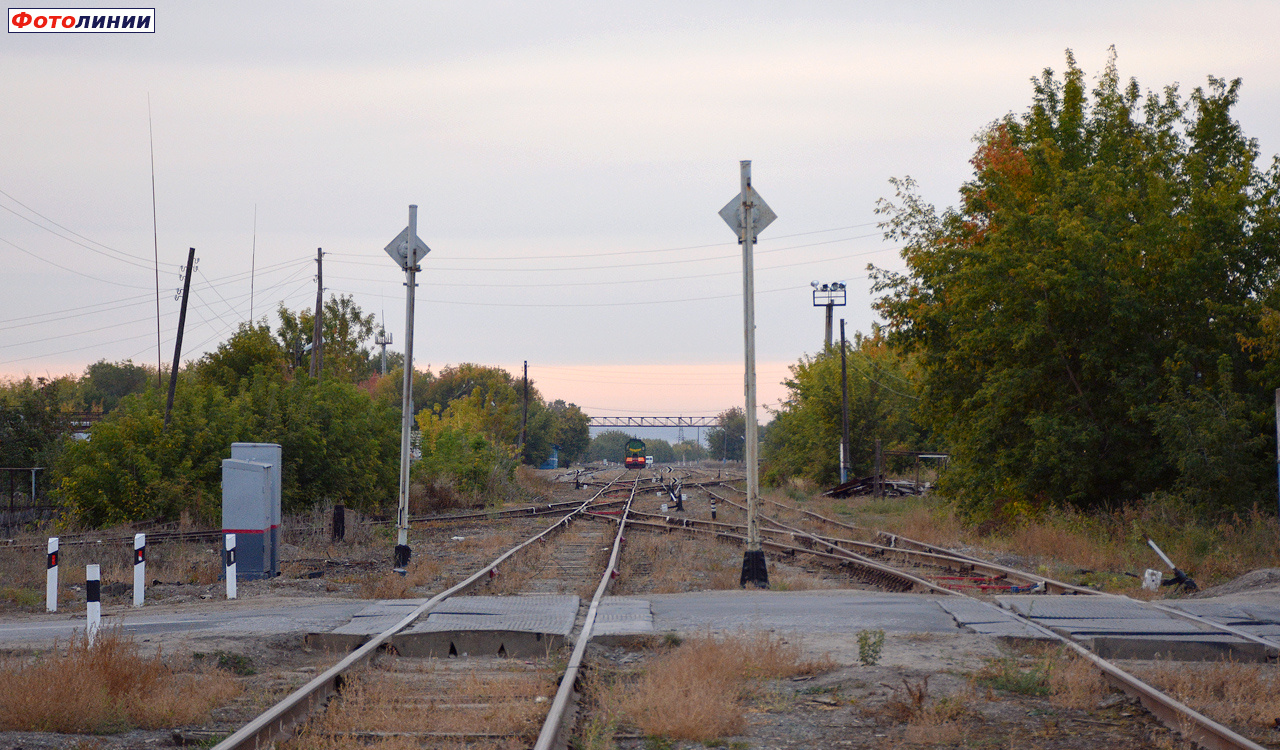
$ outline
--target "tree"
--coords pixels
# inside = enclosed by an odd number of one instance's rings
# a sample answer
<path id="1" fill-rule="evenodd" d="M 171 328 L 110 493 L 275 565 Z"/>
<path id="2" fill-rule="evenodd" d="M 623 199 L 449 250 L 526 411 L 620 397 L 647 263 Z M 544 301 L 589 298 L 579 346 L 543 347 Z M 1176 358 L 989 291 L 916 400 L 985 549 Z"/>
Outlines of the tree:
<path id="1" fill-rule="evenodd" d="M 672 463 L 675 459 L 675 454 L 672 446 L 668 441 L 657 438 L 650 438 L 645 440 L 646 446 L 646 456 L 652 456 L 655 463 Z"/>
<path id="2" fill-rule="evenodd" d="M 73 389 L 75 385 L 59 379 L 50 380 L 45 378 L 32 379 L 28 377 L 21 381 L 5 383 L 0 386 L 0 466 L 17 468 L 34 467 L 47 467 L 60 454 L 68 430 L 66 418 L 61 407 L 62 393 Z M 39 480 L 42 484 L 46 477 L 40 476 Z"/>
<path id="3" fill-rule="evenodd" d="M 371 314 L 365 315 L 350 295 L 331 296 L 323 304 L 322 322 L 323 352 L 323 372 L 345 382 L 357 382 L 374 373 L 372 351 L 363 345 L 373 337 L 375 317 Z M 301 353 L 311 341 L 314 328 L 314 310 L 291 311 L 282 304 L 277 310 L 280 321 L 276 334 L 283 348 L 299 358 L 298 365 L 307 360 L 307 355 Z"/>
<path id="4" fill-rule="evenodd" d="M 562 400 L 555 400 L 548 407 L 553 416 L 554 443 L 559 446 L 560 467 L 564 468 L 584 457 L 590 444 L 589 419 L 577 405 L 569 404 Z"/>
<path id="5" fill-rule="evenodd" d="M 97 409 L 107 414 L 117 407 L 121 399 L 128 395 L 145 391 L 155 380 L 154 371 L 140 365 L 136 365 L 130 360 L 112 363 L 103 359 L 87 367 L 79 382 L 79 400 L 84 411 L 91 411 Z"/>
<path id="6" fill-rule="evenodd" d="M 763 480 L 774 485 L 792 477 L 804 477 L 823 485 L 834 485 L 839 479 L 839 447 L 842 437 L 842 402 L 839 345 L 820 354 L 803 358 L 791 368 L 791 377 L 786 382 L 788 396 L 775 415 L 763 444 Z M 888 346 L 878 330 L 870 337 L 857 336 L 846 344 L 846 373 L 849 408 L 850 476 L 866 476 L 874 471 L 874 441 L 879 438 L 884 449 L 919 450 L 924 439 L 914 421 L 916 386 L 906 362 Z"/>
<path id="7" fill-rule="evenodd" d="M 903 242 L 907 272 L 874 271 L 877 309 L 887 321 L 891 343 L 920 355 L 920 419 L 950 447 L 953 458 L 942 487 L 971 515 L 980 517 L 1042 503 L 1095 505 L 1126 501 L 1176 484 L 1181 470 L 1168 451 L 1180 431 L 1158 425 L 1162 409 L 1192 408 L 1170 397 L 1167 363 L 1177 361 L 1211 393 L 1246 386 L 1263 361 L 1251 361 L 1245 346 L 1259 337 L 1260 303 L 1273 293 L 1280 247 L 1280 161 L 1263 172 L 1254 167 L 1258 143 L 1243 136 L 1231 113 L 1241 84 L 1212 77 L 1183 103 L 1175 86 L 1143 96 L 1136 81 L 1121 85 L 1113 54 L 1090 95 L 1070 53 L 1061 79 L 1048 69 L 1035 82 L 1031 109 L 1020 116 L 1007 116 L 979 134 L 973 179 L 962 186 L 960 207 L 939 213 L 918 197 L 911 179 L 894 181 L 899 200 L 882 202 L 879 210 L 888 215 L 886 236 Z M 1265 450 L 1251 452 L 1249 466 L 1265 466 Z M 1264 408 L 1263 393 L 1252 391 L 1252 410 Z M 1239 382 L 1217 385 L 1226 372 Z M 1224 355 L 1232 367 L 1217 366 Z"/>
<path id="8" fill-rule="evenodd" d="M 286 363 L 284 348 L 273 337 L 269 328 L 265 323 L 242 322 L 233 336 L 220 344 L 215 350 L 204 355 L 192 368 L 195 377 L 203 382 L 215 384 L 221 387 L 230 395 L 234 395 L 247 386 L 254 376 L 259 374 L 279 377 L 284 371 Z"/>
<path id="9" fill-rule="evenodd" d="M 72 442 L 53 466 L 54 481 L 63 502 L 79 522 L 94 527 L 132 521 L 176 518 L 181 511 L 190 510 L 207 522 L 216 522 L 221 500 L 221 460 L 230 457 L 231 442 L 278 442 L 282 447 L 282 501 L 287 512 L 302 512 L 329 498 L 368 511 L 394 503 L 399 450 L 399 421 L 395 411 L 376 402 L 350 384 L 299 378 L 289 381 L 259 373 L 231 398 L 220 385 L 195 378 L 180 378 L 171 425 L 163 427 L 163 401 L 156 389 L 126 397 L 118 408 L 93 427 L 92 440 Z"/>
<path id="10" fill-rule="evenodd" d="M 402 366 L 397 365 L 384 376 L 377 376 L 370 389 L 376 400 L 381 403 L 399 410 L 402 404 L 404 381 L 404 372 Z M 429 388 L 435 379 L 435 375 L 428 370 L 418 370 L 416 366 L 412 382 L 412 395 L 415 414 L 422 409 L 427 402 Z"/>
<path id="11" fill-rule="evenodd" d="M 587 452 L 588 460 L 593 461 L 600 461 L 607 460 L 613 463 L 622 463 L 624 456 L 624 449 L 627 442 L 636 437 L 620 430 L 604 430 L 592 438 Z"/>
<path id="12" fill-rule="evenodd" d="M 745 411 L 739 407 L 733 407 L 717 415 L 717 426 L 708 429 L 707 436 L 709 457 L 714 460 L 721 459 L 740 461 L 744 459 L 745 445 Z"/>
<path id="13" fill-rule="evenodd" d="M 710 457 L 707 448 L 702 444 L 686 439 L 686 440 L 675 444 L 672 447 L 676 460 L 692 462 L 698 462 Z"/>

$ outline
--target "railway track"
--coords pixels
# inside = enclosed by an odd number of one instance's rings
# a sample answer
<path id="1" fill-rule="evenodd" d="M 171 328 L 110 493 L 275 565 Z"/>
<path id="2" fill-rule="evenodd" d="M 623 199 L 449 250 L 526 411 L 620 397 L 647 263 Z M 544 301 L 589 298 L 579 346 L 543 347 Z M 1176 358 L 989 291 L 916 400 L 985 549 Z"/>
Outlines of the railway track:
<path id="1" fill-rule="evenodd" d="M 849 532 L 874 536 L 880 543 L 826 536 L 784 523 L 759 513 L 763 549 L 777 557 L 807 556 L 826 564 L 849 570 L 855 578 L 893 590 L 936 593 L 973 598 L 994 593 L 1021 593 L 1028 591 L 1047 595 L 1115 596 L 1002 566 L 911 539 L 846 524 L 806 510 L 769 501 L 774 505 Z M 1209 750 L 1265 750 L 1262 746 L 1171 697 L 1073 641 L 1015 612 L 1026 626 L 1059 643 L 1090 662 L 1112 686 L 1133 697 L 1165 725 Z M 641 529 L 695 534 L 745 542 L 746 524 L 634 512 L 631 526 Z M 1266 646 L 1273 653 L 1278 644 L 1237 629 L 1162 606 L 1161 610 Z M 697 490 L 745 516 L 746 507 L 695 482 L 684 487 Z M 991 608 L 997 605 L 978 599 Z"/>
<path id="2" fill-rule="evenodd" d="M 535 744 L 538 748 L 551 748 L 566 731 L 565 718 L 586 645 L 590 639 L 599 603 L 613 578 L 621 550 L 627 509 L 641 482 L 617 477 L 588 500 L 579 503 L 557 522 L 507 550 L 457 584 L 408 611 L 398 621 L 217 745 L 217 750 L 269 747 L 294 734 L 295 727 L 306 725 L 294 744 L 300 747 L 343 747 L 371 740 L 406 738 L 420 747 L 455 746 L 459 742 L 491 740 Z M 521 559 L 536 558 L 534 567 L 550 574 L 530 576 L 527 588 L 557 593 L 576 593 L 600 572 L 590 604 L 583 607 L 573 630 L 575 649 L 562 675 L 547 660 L 527 662 L 498 657 L 481 657 L 458 661 L 420 658 L 400 653 L 393 639 L 449 600 L 492 578 L 502 566 L 518 567 Z M 608 525 L 577 524 L 589 507 L 607 507 L 622 503 L 615 534 Z M 608 551 L 607 564 L 598 564 L 601 551 Z"/>
<path id="3" fill-rule="evenodd" d="M 727 477 L 681 469 L 660 474 L 645 472 L 616 472 L 587 500 L 545 503 L 499 512 L 464 513 L 421 518 L 441 530 L 438 539 L 480 536 L 496 521 L 503 521 L 506 534 L 527 536 L 492 559 L 481 560 L 478 552 L 459 556 L 454 548 L 420 549 L 422 558 L 458 560 L 450 577 L 462 580 L 423 603 L 398 609 L 404 616 L 217 745 L 218 750 L 269 747 L 342 747 L 399 738 L 420 747 L 503 746 L 562 748 L 572 734 L 573 692 L 602 598 L 618 569 L 625 528 L 637 533 L 676 533 L 743 543 L 745 508 Z M 770 502 L 770 512 L 759 515 L 764 549 L 776 561 L 806 561 L 858 586 L 986 600 L 997 594 L 1034 592 L 1049 596 L 1111 596 L 902 537 L 851 525 L 798 507 Z M 572 633 L 573 652 L 567 665 L 552 667 L 553 661 L 472 654 L 464 659 L 425 659 L 397 648 L 399 635 L 457 596 L 492 584 L 496 577 L 512 590 L 543 596 L 577 595 L 581 601 Z M 1160 721 L 1204 747 L 1220 750 L 1262 747 L 1184 705 L 1076 644 L 1026 619 L 1027 627 L 1060 642 L 1096 667 L 1109 683 L 1139 700 Z M 657 512 L 657 504 L 674 501 L 670 491 L 690 493 L 683 513 Z M 720 511 L 716 519 L 707 518 L 712 500 Z M 1232 630 L 1274 648 L 1276 644 Z M 564 514 L 548 524 L 546 515 Z"/>

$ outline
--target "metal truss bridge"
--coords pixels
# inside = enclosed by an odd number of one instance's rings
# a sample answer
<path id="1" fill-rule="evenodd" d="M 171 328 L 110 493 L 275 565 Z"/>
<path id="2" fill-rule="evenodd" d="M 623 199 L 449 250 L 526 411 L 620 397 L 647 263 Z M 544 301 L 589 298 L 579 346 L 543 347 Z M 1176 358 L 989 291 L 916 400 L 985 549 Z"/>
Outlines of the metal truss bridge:
<path id="1" fill-rule="evenodd" d="M 718 415 L 716 416 L 624 416 L 588 417 L 590 427 L 709 427 L 718 426 Z"/>

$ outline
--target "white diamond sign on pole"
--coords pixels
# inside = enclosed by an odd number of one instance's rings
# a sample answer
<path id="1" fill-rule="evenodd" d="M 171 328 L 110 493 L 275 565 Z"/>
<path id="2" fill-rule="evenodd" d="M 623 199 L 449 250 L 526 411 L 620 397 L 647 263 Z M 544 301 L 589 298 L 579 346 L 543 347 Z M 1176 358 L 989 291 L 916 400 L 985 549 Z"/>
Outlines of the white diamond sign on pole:
<path id="1" fill-rule="evenodd" d="M 409 227 L 405 227 L 384 249 L 393 260 L 404 270 L 408 270 Z M 414 251 L 412 257 L 412 264 L 416 266 L 431 249 L 419 238 L 415 234 L 414 238 Z"/>
<path id="2" fill-rule="evenodd" d="M 754 296 L 753 245 L 755 236 L 776 219 L 776 215 L 751 185 L 751 162 L 743 159 L 740 163 L 740 193 L 718 213 L 735 232 L 742 246 L 744 318 L 745 388 L 745 456 L 747 488 L 747 540 L 740 581 L 741 586 L 768 587 L 768 570 L 761 543 L 757 517 L 758 495 L 758 429 L 756 405 L 757 390 L 756 384 Z"/>
<path id="3" fill-rule="evenodd" d="M 411 549 L 408 544 L 408 508 L 410 456 L 410 436 L 414 410 L 412 393 L 414 324 L 414 307 L 416 284 L 415 274 L 418 269 L 418 263 L 430 250 L 417 235 L 417 205 L 409 205 L 409 224 L 384 249 L 406 273 L 406 320 L 402 404 L 402 424 L 397 532 L 397 543 L 393 555 L 393 569 L 403 575 L 411 557 Z"/>
<path id="4" fill-rule="evenodd" d="M 746 200 L 741 193 L 720 210 L 719 214 L 729 226 L 737 234 L 740 242 L 743 238 L 743 205 L 751 204 L 752 226 L 752 233 L 753 237 L 758 234 L 775 220 L 777 216 L 753 187 L 748 186 Z"/>

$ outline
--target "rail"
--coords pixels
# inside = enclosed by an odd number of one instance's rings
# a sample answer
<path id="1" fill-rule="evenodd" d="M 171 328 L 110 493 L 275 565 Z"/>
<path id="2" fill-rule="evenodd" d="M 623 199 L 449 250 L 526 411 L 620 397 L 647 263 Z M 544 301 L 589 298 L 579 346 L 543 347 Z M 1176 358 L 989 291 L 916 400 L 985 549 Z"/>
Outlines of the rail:
<path id="1" fill-rule="evenodd" d="M 632 483 L 631 493 L 618 519 L 618 527 L 608 564 L 596 589 L 582 628 L 552 704 L 533 750 L 549 750 L 563 731 L 565 714 L 577 682 L 577 678 L 587 645 L 592 635 L 599 604 L 606 590 L 615 577 L 629 511 L 639 483 Z"/>
<path id="2" fill-rule="evenodd" d="M 947 590 L 948 594 L 964 596 L 998 610 L 1004 615 L 1013 615 L 1028 627 L 1066 646 L 1079 656 L 1090 661 L 1113 686 L 1142 703 L 1158 720 L 1190 740 L 1209 750 L 1266 750 L 1262 746 L 1204 715 L 1130 674 L 1066 637 L 1052 631 L 1017 612 L 1007 611 L 993 604 L 959 592 Z M 1172 615 L 1184 617 L 1274 648 L 1276 644 L 1238 629 L 1165 606 L 1154 605 L 1158 609 Z M 966 555 L 959 555 L 935 546 L 894 535 L 893 540 L 940 558 L 950 556 L 955 562 L 967 564 L 986 562 Z M 738 535 L 698 528 L 700 524 L 633 522 L 633 525 L 653 526 L 669 530 L 682 529 L 696 533 L 707 533 L 722 537 L 743 538 Z M 1063 588 L 1063 592 L 1115 596 L 1054 581 Z M 743 507 L 701 487 L 703 491 L 736 508 Z M 862 531 L 866 530 L 809 513 L 827 522 Z M 786 547 L 790 551 L 825 556 L 811 549 Z M 803 536 L 816 540 L 818 536 L 802 532 Z M 1034 577 L 1024 572 L 1014 571 L 1024 577 Z M 773 503 L 785 508 L 789 506 Z"/>
<path id="3" fill-rule="evenodd" d="M 447 599 L 473 586 L 501 564 L 528 546 L 568 524 L 577 516 L 583 514 L 591 503 L 602 493 L 597 493 L 559 521 L 536 535 L 509 549 L 486 566 L 454 586 L 436 595 L 412 611 L 394 625 L 371 639 L 333 666 L 297 690 L 215 746 L 213 750 L 259 750 L 267 748 L 292 731 L 293 727 L 340 689 L 346 672 L 367 664 L 382 646 L 394 636 L 437 607 Z"/>

